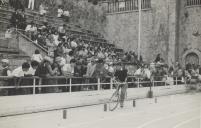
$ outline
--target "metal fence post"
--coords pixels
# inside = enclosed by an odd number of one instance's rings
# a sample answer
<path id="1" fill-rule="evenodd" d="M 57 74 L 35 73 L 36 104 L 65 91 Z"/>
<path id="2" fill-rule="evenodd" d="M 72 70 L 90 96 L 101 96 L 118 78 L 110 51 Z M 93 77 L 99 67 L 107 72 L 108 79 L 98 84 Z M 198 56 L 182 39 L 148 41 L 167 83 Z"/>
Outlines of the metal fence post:
<path id="1" fill-rule="evenodd" d="M 97 87 L 98 85 L 97 89 L 100 90 L 100 78 L 98 78 L 98 84 Z"/>
<path id="2" fill-rule="evenodd" d="M 155 80 L 153 79 L 152 84 L 153 88 L 155 85 Z"/>
<path id="3" fill-rule="evenodd" d="M 42 84 L 42 78 L 39 78 L 39 86 L 43 85 Z M 42 88 L 41 87 L 37 88 L 39 89 L 39 93 L 41 93 Z"/>
<path id="4" fill-rule="evenodd" d="M 176 76 L 176 85 L 178 85 L 177 81 L 178 83 L 177 79 L 178 80 Z"/>
<path id="5" fill-rule="evenodd" d="M 139 78 L 137 78 L 137 87 L 139 88 L 140 87 Z"/>
<path id="6" fill-rule="evenodd" d="M 35 94 L 35 92 L 36 90 L 35 91 L 36 87 L 35 89 L 36 83 L 36 78 L 33 78 L 33 94 Z"/>
<path id="7" fill-rule="evenodd" d="M 110 79 L 110 90 L 114 89 L 113 88 L 113 82 L 111 77 Z"/>
<path id="8" fill-rule="evenodd" d="M 69 90 L 70 94 L 72 91 L 72 78 L 70 78 L 70 80 L 69 85 L 70 83 Z"/>

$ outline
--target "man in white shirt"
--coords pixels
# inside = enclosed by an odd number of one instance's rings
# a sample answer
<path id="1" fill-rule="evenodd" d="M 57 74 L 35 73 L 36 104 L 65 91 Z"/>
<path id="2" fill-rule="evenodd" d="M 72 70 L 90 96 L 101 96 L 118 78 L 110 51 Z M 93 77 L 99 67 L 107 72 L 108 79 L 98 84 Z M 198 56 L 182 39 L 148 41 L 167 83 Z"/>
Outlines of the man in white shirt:
<path id="1" fill-rule="evenodd" d="M 94 72 L 96 67 L 95 58 L 92 58 L 90 63 L 88 63 L 87 67 L 87 71 L 85 76 L 88 77 L 92 77 L 92 76 Z"/>
<path id="2" fill-rule="evenodd" d="M 136 71 L 134 75 L 135 75 L 139 76 L 140 80 L 145 81 L 145 83 L 143 83 L 139 86 L 143 85 L 144 86 L 148 86 L 151 84 L 149 82 L 151 77 L 151 73 L 149 69 L 148 70 L 147 66 L 143 66 L 145 65 L 142 66 Z"/>
<path id="3" fill-rule="evenodd" d="M 28 73 L 30 66 L 28 62 L 25 62 L 22 64 L 23 65 L 13 70 L 12 75 L 12 76 L 19 77 L 23 77 L 28 74 Z"/>
<path id="4" fill-rule="evenodd" d="M 149 69 L 144 67 L 145 66 L 140 67 L 135 73 L 135 75 L 138 75 L 139 77 L 139 75 L 146 78 L 150 79 L 151 75 L 151 73 Z"/>
<path id="5" fill-rule="evenodd" d="M 61 67 L 62 73 L 63 75 L 68 76 L 74 76 L 74 71 L 76 62 L 75 59 L 72 59 L 70 62 L 70 64 L 64 64 L 62 68 Z"/>
<path id="6" fill-rule="evenodd" d="M 57 13 L 58 11 L 57 17 L 60 18 L 61 18 L 64 12 L 61 6 L 60 5 L 58 9 Z"/>
<path id="7" fill-rule="evenodd" d="M 74 49 L 78 46 L 76 42 L 75 43 L 75 38 L 72 38 L 72 40 L 70 44 L 71 44 L 71 48 Z"/>

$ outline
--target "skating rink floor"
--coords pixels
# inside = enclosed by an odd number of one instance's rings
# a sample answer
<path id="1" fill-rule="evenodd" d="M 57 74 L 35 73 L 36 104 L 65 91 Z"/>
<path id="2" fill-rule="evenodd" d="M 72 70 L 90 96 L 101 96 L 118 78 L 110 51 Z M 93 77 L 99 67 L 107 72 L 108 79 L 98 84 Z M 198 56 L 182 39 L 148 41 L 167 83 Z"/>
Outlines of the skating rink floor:
<path id="1" fill-rule="evenodd" d="M 63 110 L 50 111 L 46 112 L 37 113 L 5 117 L 0 117 L 0 128 L 201 128 L 201 93 L 189 93 L 185 94 L 180 94 L 168 96 L 159 97 L 151 99 L 142 99 L 136 100 L 136 107 L 133 107 L 133 101 L 126 101 L 124 109 L 118 108 L 114 111 L 104 111 L 104 105 L 100 105 L 85 107 L 67 109 L 67 118 L 63 120 Z"/>

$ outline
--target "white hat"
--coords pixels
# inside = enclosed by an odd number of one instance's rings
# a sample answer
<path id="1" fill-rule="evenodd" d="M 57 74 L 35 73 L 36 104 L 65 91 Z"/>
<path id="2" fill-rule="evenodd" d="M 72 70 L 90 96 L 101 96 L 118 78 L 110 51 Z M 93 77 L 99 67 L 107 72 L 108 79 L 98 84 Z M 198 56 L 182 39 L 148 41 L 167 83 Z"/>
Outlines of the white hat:
<path id="1" fill-rule="evenodd" d="M 0 61 L 8 64 L 9 62 L 9 60 L 7 59 L 3 59 Z"/>

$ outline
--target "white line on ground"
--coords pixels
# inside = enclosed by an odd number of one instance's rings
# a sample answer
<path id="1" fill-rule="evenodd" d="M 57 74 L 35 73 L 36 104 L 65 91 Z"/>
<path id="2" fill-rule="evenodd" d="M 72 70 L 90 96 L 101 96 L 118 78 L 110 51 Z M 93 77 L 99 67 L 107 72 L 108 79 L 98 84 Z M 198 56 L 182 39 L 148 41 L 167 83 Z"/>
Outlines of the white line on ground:
<path id="1" fill-rule="evenodd" d="M 195 117 L 190 119 L 189 119 L 182 122 L 173 127 L 174 128 L 178 128 L 182 126 L 191 122 L 192 121 L 197 120 L 195 119 L 200 119 L 200 117 Z"/>
<path id="2" fill-rule="evenodd" d="M 69 127 L 81 127 L 82 126 L 82 128 L 85 128 L 83 125 L 91 125 L 101 121 L 112 119 L 119 118 L 119 116 L 128 116 L 134 114 L 132 113 L 125 113 L 127 114 L 123 113 L 125 114 L 120 114 L 117 116 L 113 116 L 115 115 L 107 117 L 103 119 L 99 119 L 95 121 L 91 122 L 87 122 L 71 125 L 67 126 Z M 173 107 L 171 106 L 176 106 L 184 104 L 187 104 L 183 102 L 179 102 L 181 103 L 166 105 L 160 106 L 160 108 L 159 110 L 159 108 L 150 109 L 149 111 L 157 110 L 160 111 L 160 109 L 161 109 L 169 108 L 169 106 Z M 137 116 L 139 114 L 144 112 L 144 110 L 142 111 L 136 112 L 135 116 L 136 115 Z M 190 102 L 190 104 L 196 103 L 194 102 Z M 195 111 L 194 109 L 193 111 Z M 89 126 L 85 126 L 87 127 Z M 139 128 L 141 128 L 140 126 Z"/>
<path id="3" fill-rule="evenodd" d="M 192 109 L 194 110 L 186 111 L 179 113 L 168 116 L 167 116 L 163 118 L 158 118 L 145 123 L 137 127 L 138 128 L 144 128 L 144 127 L 157 122 L 162 120 L 167 119 L 172 117 L 177 116 L 191 112 L 197 111 L 200 110 L 200 107 L 198 107 L 194 108 Z"/>

